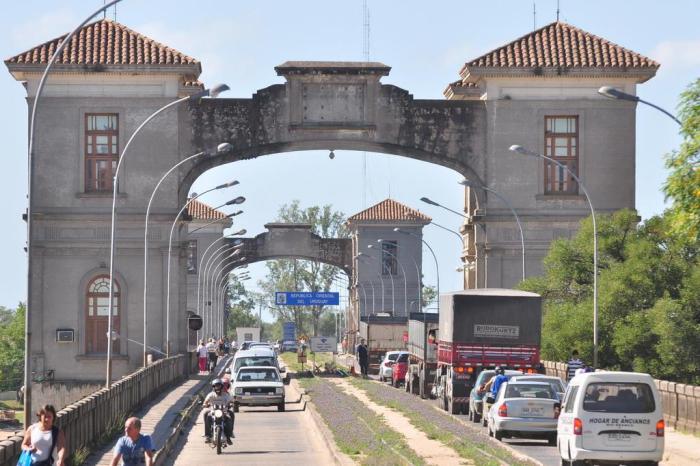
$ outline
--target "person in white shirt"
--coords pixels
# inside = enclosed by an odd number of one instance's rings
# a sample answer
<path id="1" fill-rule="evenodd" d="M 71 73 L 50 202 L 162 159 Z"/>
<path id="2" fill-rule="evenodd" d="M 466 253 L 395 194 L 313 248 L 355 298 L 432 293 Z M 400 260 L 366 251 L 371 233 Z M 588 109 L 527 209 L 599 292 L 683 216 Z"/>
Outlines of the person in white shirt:
<path id="1" fill-rule="evenodd" d="M 204 341 L 202 340 L 197 348 L 199 368 L 200 373 L 206 372 L 207 368 L 207 364 L 208 352 L 207 348 L 204 344 Z"/>
<path id="2" fill-rule="evenodd" d="M 213 338 L 210 338 L 206 346 L 208 352 L 209 364 L 209 372 L 213 371 L 216 366 L 217 360 L 217 345 Z"/>

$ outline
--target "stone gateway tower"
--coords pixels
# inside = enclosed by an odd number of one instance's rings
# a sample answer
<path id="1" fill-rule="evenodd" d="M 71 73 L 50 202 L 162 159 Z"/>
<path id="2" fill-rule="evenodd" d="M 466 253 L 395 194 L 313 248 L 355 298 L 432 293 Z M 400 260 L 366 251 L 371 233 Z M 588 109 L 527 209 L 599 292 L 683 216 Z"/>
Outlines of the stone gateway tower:
<path id="1" fill-rule="evenodd" d="M 542 260 L 552 239 L 571 236 L 589 212 L 579 186 L 563 170 L 537 159 L 508 152 L 514 143 L 553 157 L 574 171 L 588 187 L 597 212 L 635 207 L 635 103 L 606 100 L 595 91 L 606 84 L 635 95 L 637 85 L 653 77 L 659 65 L 645 57 L 568 24 L 557 21 L 466 63 L 440 100 L 418 100 L 406 90 L 385 83 L 392 68 L 380 63 L 317 62 L 288 62 L 276 68 L 286 83 L 269 86 L 264 82 L 251 98 L 206 99 L 171 108 L 154 119 L 138 134 L 123 165 L 118 184 L 114 308 L 114 325 L 119 333 L 113 367 L 117 379 L 142 365 L 143 324 L 144 214 L 153 188 L 164 173 L 188 156 L 228 141 L 230 151 L 184 164 L 161 185 L 151 208 L 148 239 L 147 344 L 157 352 L 166 349 L 165 300 L 170 295 L 173 311 L 170 330 L 172 353 L 188 349 L 187 315 L 193 313 L 192 256 L 211 243 L 213 235 L 193 243 L 186 227 L 178 228 L 171 257 L 177 279 L 167 288 L 168 239 L 174 218 L 187 199 L 190 186 L 206 170 L 226 163 L 284 152 L 325 149 L 365 151 L 399 155 L 449 167 L 476 185 L 486 186 L 510 200 L 523 222 L 528 275 L 542 272 Z M 105 19 L 87 25 L 75 36 L 53 66 L 37 114 L 33 173 L 31 270 L 28 303 L 32 318 L 30 364 L 37 373 L 53 370 L 57 379 L 102 380 L 105 374 L 111 196 L 113 172 L 127 140 L 148 116 L 176 99 L 202 91 L 201 62 L 113 21 Z M 511 213 L 498 198 L 478 188 L 465 190 L 462 256 L 466 287 L 511 287 L 521 279 L 521 240 Z M 25 86 L 30 109 L 41 74 L 61 38 L 52 39 L 4 61 L 11 75 Z M 403 262 L 403 249 L 393 249 L 392 240 L 420 261 L 419 243 L 403 244 L 409 237 L 388 236 L 376 245 L 395 279 L 393 264 L 405 266 L 408 291 L 420 286 L 411 261 Z M 399 295 L 392 311 L 412 310 L 412 298 Z M 417 231 L 430 219 L 417 213 L 405 227 Z M 405 209 L 390 199 L 370 209 Z M 371 228 L 358 217 L 356 228 Z M 399 262 L 388 260 L 395 251 Z"/>

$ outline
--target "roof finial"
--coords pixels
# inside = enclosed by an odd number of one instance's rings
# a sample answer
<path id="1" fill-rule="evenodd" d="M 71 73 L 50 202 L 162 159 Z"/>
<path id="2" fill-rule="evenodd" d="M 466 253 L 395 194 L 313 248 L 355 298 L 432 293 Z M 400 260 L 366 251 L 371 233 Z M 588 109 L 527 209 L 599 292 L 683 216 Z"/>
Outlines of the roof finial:
<path id="1" fill-rule="evenodd" d="M 536 1 L 533 0 L 533 31 L 536 30 Z"/>
<path id="2" fill-rule="evenodd" d="M 559 22 L 560 14 L 560 0 L 557 0 L 557 4 L 556 17 L 557 22 Z"/>

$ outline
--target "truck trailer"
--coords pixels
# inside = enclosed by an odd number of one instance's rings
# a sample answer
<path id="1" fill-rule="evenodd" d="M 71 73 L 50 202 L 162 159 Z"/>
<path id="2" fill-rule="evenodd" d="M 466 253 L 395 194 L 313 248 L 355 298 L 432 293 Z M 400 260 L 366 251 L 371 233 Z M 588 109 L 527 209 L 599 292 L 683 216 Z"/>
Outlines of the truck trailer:
<path id="1" fill-rule="evenodd" d="M 367 316 L 362 316 L 360 322 L 360 338 L 365 340 L 367 345 L 369 358 L 369 371 L 373 373 L 377 373 L 383 356 L 387 351 L 401 350 L 405 350 L 406 344 L 403 340 L 404 332 L 407 332 L 407 318 L 398 316 L 387 316 L 369 315 Z"/>
<path id="2" fill-rule="evenodd" d="M 440 296 L 439 328 L 437 338 L 437 373 L 434 392 L 445 410 L 453 414 L 463 413 L 468 415 L 469 405 L 469 396 L 478 375 L 482 370 L 499 366 L 510 369 L 517 369 L 527 372 L 541 371 L 540 356 L 540 346 L 542 311 L 541 297 L 535 293 L 506 289 L 473 289 L 444 294 Z"/>
<path id="3" fill-rule="evenodd" d="M 439 322 L 439 315 L 435 313 L 417 313 L 410 313 L 408 325 L 408 337 L 407 350 L 410 356 L 405 388 L 407 392 L 419 395 L 424 399 L 429 395 L 435 378 L 437 363 L 437 353 L 434 338 Z"/>

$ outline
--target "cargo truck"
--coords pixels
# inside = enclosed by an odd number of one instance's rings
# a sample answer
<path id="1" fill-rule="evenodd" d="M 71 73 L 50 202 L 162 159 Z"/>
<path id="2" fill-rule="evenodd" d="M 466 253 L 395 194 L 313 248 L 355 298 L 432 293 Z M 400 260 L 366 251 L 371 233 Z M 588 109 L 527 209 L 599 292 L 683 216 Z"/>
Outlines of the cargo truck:
<path id="1" fill-rule="evenodd" d="M 505 289 L 472 289 L 440 295 L 439 329 L 437 333 L 437 372 L 434 394 L 441 402 L 443 409 L 453 414 L 463 413 L 468 415 L 469 405 L 469 396 L 478 375 L 482 370 L 499 366 L 510 369 L 519 369 L 525 372 L 541 371 L 540 354 L 541 321 L 542 317 L 541 297 L 534 293 Z"/>
<path id="2" fill-rule="evenodd" d="M 383 356 L 387 351 L 401 350 L 405 350 L 406 344 L 403 339 L 404 334 L 407 330 L 407 317 L 402 317 L 370 315 L 366 316 L 362 316 L 360 322 L 360 338 L 365 340 L 367 345 L 369 356 L 369 371 L 372 373 L 377 373 Z"/>
<path id="3" fill-rule="evenodd" d="M 408 325 L 408 337 L 407 350 L 409 354 L 409 364 L 405 387 L 407 392 L 419 395 L 424 399 L 429 395 L 435 378 L 437 363 L 437 356 L 436 345 L 434 344 L 435 332 L 438 328 L 439 318 L 437 313 L 417 313 L 410 313 Z"/>

